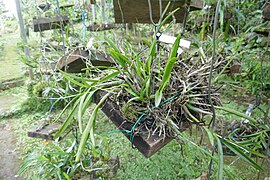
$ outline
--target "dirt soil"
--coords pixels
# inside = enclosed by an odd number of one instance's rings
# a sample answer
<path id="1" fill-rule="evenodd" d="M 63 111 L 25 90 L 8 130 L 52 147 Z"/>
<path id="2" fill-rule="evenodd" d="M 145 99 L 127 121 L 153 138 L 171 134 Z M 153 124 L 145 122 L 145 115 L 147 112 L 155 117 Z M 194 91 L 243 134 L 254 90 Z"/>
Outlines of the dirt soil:
<path id="1" fill-rule="evenodd" d="M 15 119 L 0 119 L 0 180 L 9 180 L 20 179 L 15 177 L 17 173 L 20 166 L 20 162 L 18 158 L 19 152 L 20 152 L 16 145 L 16 134 L 13 128 L 17 120 Z M 23 77 L 23 71 L 22 69 L 23 65 L 18 58 L 19 54 L 19 50 L 16 43 L 20 41 L 19 32 L 18 30 L 10 33 L 6 32 L 0 32 L 0 86 L 3 86 L 2 82 L 10 81 L 12 79 L 17 79 Z M 0 114 L 8 113 L 13 110 L 14 106 L 15 106 L 21 98 L 14 95 L 0 94 Z M 11 27 L 16 27 L 17 22 L 15 21 L 15 26 Z"/>
<path id="2" fill-rule="evenodd" d="M 0 180 L 12 180 L 17 179 L 15 176 L 18 171 L 20 164 L 19 160 L 18 159 L 18 153 L 16 149 L 16 138 L 15 134 L 12 129 L 12 124 L 10 123 L 14 120 L 10 119 L 9 122 L 3 123 L 5 124 L 0 124 L 0 172 Z"/>
<path id="3" fill-rule="evenodd" d="M 16 123 L 16 119 L 1 120 L 0 118 L 0 180 L 12 180 L 17 179 L 15 176 L 20 166 L 20 162 L 18 158 L 18 155 L 19 151 L 16 147 L 16 135 L 13 128 L 13 124 Z M 11 110 L 13 106 L 17 103 L 18 99 L 17 97 L 10 95 L 4 95 L 0 96 L 0 113 L 5 113 Z"/>

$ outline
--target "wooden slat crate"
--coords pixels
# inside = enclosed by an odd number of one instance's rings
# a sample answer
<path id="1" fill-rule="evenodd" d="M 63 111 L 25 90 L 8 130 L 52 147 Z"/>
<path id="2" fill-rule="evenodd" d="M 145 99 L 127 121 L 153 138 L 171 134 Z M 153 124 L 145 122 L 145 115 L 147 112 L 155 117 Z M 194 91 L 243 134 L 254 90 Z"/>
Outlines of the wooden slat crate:
<path id="1" fill-rule="evenodd" d="M 164 137 L 166 138 L 161 137 L 156 134 L 152 135 L 149 138 L 147 130 L 146 133 L 134 136 L 133 143 L 133 144 L 144 156 L 148 158 L 154 154 L 167 144 L 174 139 L 171 137 Z M 107 99 L 104 103 L 102 107 L 102 110 L 109 119 L 121 130 L 129 130 L 132 128 L 133 124 L 129 123 L 125 123 L 127 119 L 123 116 L 119 109 L 117 105 L 109 99 Z M 104 94 L 102 93 L 97 93 L 95 96 L 95 102 L 99 102 L 101 98 L 102 98 Z M 187 124 L 180 129 L 181 132 L 184 131 L 188 128 Z M 130 135 L 125 133 L 122 133 L 129 139 L 130 139 Z"/>
<path id="2" fill-rule="evenodd" d="M 60 69 L 67 72 L 72 73 L 78 73 L 82 72 L 82 69 L 87 67 L 86 64 L 86 58 L 89 58 L 89 60 L 93 66 L 112 66 L 114 63 L 110 56 L 106 56 L 105 54 L 98 52 L 96 53 L 94 52 L 90 54 L 89 55 L 89 51 L 81 49 L 77 49 L 75 50 L 65 58 L 66 57 L 63 57 L 58 61 L 57 66 Z"/>
<path id="3" fill-rule="evenodd" d="M 151 156 L 157 152 L 163 147 L 169 143 L 174 138 L 170 137 L 162 137 L 157 135 L 159 134 L 151 134 L 151 136 L 148 136 L 148 131 L 145 131 L 145 133 L 141 133 L 134 136 L 132 144 L 147 158 Z M 127 119 L 123 116 L 118 107 L 114 102 L 109 99 L 107 99 L 102 106 L 102 110 L 109 119 L 121 130 L 129 130 L 133 127 L 133 123 L 128 123 Z M 37 127 L 27 132 L 29 137 L 38 138 L 49 140 L 53 140 L 54 139 L 54 135 L 59 129 L 61 125 L 57 124 L 44 124 L 42 121 Z M 96 93 L 94 98 L 94 102 L 98 103 L 104 95 L 104 93 Z M 180 130 L 182 132 L 186 130 L 189 126 L 188 124 L 183 124 L 183 125 Z M 130 135 L 126 133 L 122 133 L 129 139 L 130 139 Z M 66 134 L 70 132 L 69 130 L 64 136 L 66 136 Z M 63 138 L 61 136 L 60 140 Z"/>
<path id="4" fill-rule="evenodd" d="M 113 2 L 114 4 L 115 23 L 151 23 L 149 12 L 148 0 L 114 0 Z M 164 10 L 168 2 L 171 1 L 171 4 L 168 11 L 172 11 L 176 9 L 177 8 L 181 8 L 175 14 L 176 22 L 179 23 L 183 22 L 186 10 L 187 9 L 183 6 L 185 5 L 185 0 L 166 0 L 162 0 L 163 11 Z M 159 0 L 151 0 L 152 12 L 154 22 L 158 22 L 160 18 L 159 4 Z M 190 9 L 191 11 L 195 10 L 202 9 L 203 5 L 203 1 L 201 0 L 194 0 L 192 1 L 191 2 Z"/>
<path id="5" fill-rule="evenodd" d="M 43 31 L 48 30 L 61 28 L 61 25 L 66 26 L 68 24 L 69 20 L 70 19 L 66 16 L 55 16 L 57 17 L 49 18 L 40 18 L 36 19 L 36 18 L 33 19 L 34 31 L 35 32 Z"/>

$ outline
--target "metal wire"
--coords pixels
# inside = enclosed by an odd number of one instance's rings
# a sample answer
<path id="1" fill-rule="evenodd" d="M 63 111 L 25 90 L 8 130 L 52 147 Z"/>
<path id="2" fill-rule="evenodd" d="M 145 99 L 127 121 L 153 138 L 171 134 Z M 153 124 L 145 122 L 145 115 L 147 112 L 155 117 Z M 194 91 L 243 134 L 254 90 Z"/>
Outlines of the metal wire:
<path id="1" fill-rule="evenodd" d="M 61 33 L 62 41 L 64 49 L 63 53 L 64 52 L 65 67 L 65 72 L 67 68 L 67 59 L 65 47 L 66 47 L 65 44 L 65 40 L 63 26 L 64 28 L 63 20 L 61 14 L 61 12 L 59 6 L 59 1 L 57 0 L 55 0 L 56 4 L 56 9 L 60 19 Z"/>
<path id="2" fill-rule="evenodd" d="M 122 21 L 123 24 L 124 22 L 124 16 L 122 8 L 120 2 L 120 0 L 118 0 L 118 4 L 121 15 Z"/>
<path id="3" fill-rule="evenodd" d="M 214 23 L 213 36 L 213 46 L 212 57 L 210 70 L 208 86 L 208 99 L 211 106 L 211 110 L 213 115 L 210 123 L 210 126 L 212 122 L 212 133 L 213 133 L 215 125 L 216 119 L 216 115 L 215 110 L 212 99 L 211 98 L 211 87 L 212 83 L 213 67 L 215 61 L 216 55 L 216 34 L 217 24 L 218 20 L 219 10 L 221 3 L 222 0 L 218 0 L 216 8 Z M 212 168 L 213 158 L 211 158 L 209 165 L 208 173 L 207 178 L 208 179 L 210 179 Z M 212 151 L 212 157 L 214 156 L 215 148 L 215 143 L 214 143 Z"/>
<path id="4" fill-rule="evenodd" d="M 81 17 L 82 18 L 83 30 L 83 42 L 85 42 L 85 38 L 86 32 L 87 27 L 85 21 L 85 12 L 83 9 Z"/>
<path id="5" fill-rule="evenodd" d="M 148 0 L 149 15 L 151 23 L 155 26 L 159 26 L 159 24 L 154 22 L 153 17 L 152 9 L 151 0 Z M 159 0 L 160 15 L 160 20 L 162 17 L 162 2 L 163 1 Z"/>
<path id="6" fill-rule="evenodd" d="M 185 32 L 186 25 L 188 16 L 190 11 L 190 0 L 185 0 L 185 13 L 183 23 L 183 28 L 181 32 L 180 31 L 181 36 L 183 36 Z"/>
<path id="7" fill-rule="evenodd" d="M 40 47 L 41 56 L 43 64 L 45 61 L 45 69 L 47 70 L 48 64 L 49 66 L 50 69 L 51 67 L 49 64 L 50 63 L 47 59 L 44 53 L 45 53 L 46 50 L 44 48 L 44 52 L 43 52 Z M 55 104 L 59 101 L 54 102 L 54 100 L 51 95 L 49 98 L 51 105 L 50 109 L 49 109 L 46 113 L 47 118 L 54 109 L 55 109 Z M 40 67 L 40 70 L 42 81 L 45 79 L 43 79 L 44 75 L 45 75 L 47 82 L 48 86 L 50 86 L 50 77 L 53 75 L 49 76 L 48 77 L 47 73 L 44 73 L 41 68 L 43 67 Z M 41 45 L 43 46 L 43 44 L 42 33 L 40 25 L 38 23 L 38 25 L 40 40 Z M 35 12 L 36 14 L 36 18 L 39 19 L 39 13 L 37 7 Z M 35 3 L 38 8 L 37 0 L 35 0 Z M 46 6 L 48 6 L 48 1 L 46 0 Z M 40 66 L 41 66 L 40 62 L 39 65 Z M 52 70 L 55 71 L 55 70 L 56 69 Z"/>

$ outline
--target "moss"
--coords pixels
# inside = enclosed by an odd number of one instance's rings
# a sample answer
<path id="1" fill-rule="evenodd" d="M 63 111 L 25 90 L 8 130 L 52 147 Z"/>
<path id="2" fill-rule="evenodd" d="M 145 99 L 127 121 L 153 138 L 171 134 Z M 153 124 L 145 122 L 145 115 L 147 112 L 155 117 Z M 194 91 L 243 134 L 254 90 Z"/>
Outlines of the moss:
<path id="1" fill-rule="evenodd" d="M 38 84 L 33 85 L 33 90 L 32 88 L 33 92 L 33 95 L 38 97 L 42 97 L 42 94 L 44 90 L 47 86 L 47 84 L 45 82 L 41 81 L 37 83 Z"/>

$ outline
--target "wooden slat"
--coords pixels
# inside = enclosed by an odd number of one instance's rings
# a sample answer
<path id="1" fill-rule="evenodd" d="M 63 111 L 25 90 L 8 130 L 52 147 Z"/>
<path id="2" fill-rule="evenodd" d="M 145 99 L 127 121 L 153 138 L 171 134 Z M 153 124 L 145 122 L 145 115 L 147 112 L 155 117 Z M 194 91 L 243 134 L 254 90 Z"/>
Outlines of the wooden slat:
<path id="1" fill-rule="evenodd" d="M 48 30 L 61 28 L 61 23 L 64 27 L 65 26 L 68 24 L 69 20 L 70 19 L 66 16 L 56 16 L 58 17 L 48 18 L 40 18 L 36 19 L 36 18 L 33 19 L 34 31 L 35 32 L 43 31 Z M 62 20 L 62 24 L 61 22 Z"/>
<path id="2" fill-rule="evenodd" d="M 142 134 L 136 135 L 133 140 L 133 145 L 146 157 L 150 157 L 171 141 L 174 138 L 168 137 L 160 137 L 156 134 L 152 135 L 148 138 L 148 133 L 146 130 L 146 133 Z M 132 128 L 133 124 L 127 122 L 127 118 L 125 118 L 119 110 L 118 106 L 113 102 L 111 100 L 107 99 L 102 107 L 102 110 L 111 121 L 121 130 L 125 130 L 125 129 L 129 130 Z M 95 102 L 99 102 L 101 98 L 105 95 L 101 93 L 97 93 L 95 97 Z M 130 135 L 123 133 L 128 139 L 130 139 Z M 184 131 L 188 127 L 184 127 L 179 131 Z"/>
<path id="3" fill-rule="evenodd" d="M 109 23 L 111 24 L 96 24 L 88 26 L 87 29 L 89 31 L 101 31 L 108 30 L 116 28 L 126 27 L 124 26 L 123 26 L 115 24 Z"/>
<path id="4" fill-rule="evenodd" d="M 90 62 L 91 62 L 93 66 L 112 66 L 114 63 L 110 56 L 105 56 L 107 55 L 100 53 L 102 52 L 96 52 L 98 53 L 92 52 L 94 53 L 89 54 L 89 51 L 81 49 L 75 49 L 71 54 L 66 57 L 68 58 L 63 57 L 58 61 L 57 66 L 60 69 L 67 72 L 72 73 L 78 73 L 83 72 L 82 69 L 86 68 L 86 58 L 88 58 Z"/>
<path id="5" fill-rule="evenodd" d="M 41 122 L 41 123 L 37 125 L 38 126 L 32 129 L 33 130 L 28 131 L 28 137 L 39 138 L 47 140 L 53 140 L 54 138 L 54 133 L 55 133 L 59 130 L 60 126 L 61 125 L 55 124 L 42 124 L 45 122 Z"/>
<path id="6" fill-rule="evenodd" d="M 60 7 L 61 9 L 70 8 L 74 6 L 74 4 L 67 4 L 65 5 L 61 5 Z"/>
<path id="7" fill-rule="evenodd" d="M 115 22 L 118 23 L 151 23 L 149 12 L 148 0 L 114 0 L 114 6 Z M 162 0 L 163 1 L 162 5 L 164 10 L 168 2 L 169 1 L 171 1 L 171 5 L 169 8 L 170 12 L 176 9 L 177 8 L 181 8 L 175 14 L 176 22 L 179 23 L 183 22 L 184 16 L 186 11 L 184 7 L 185 3 L 185 0 Z M 159 0 L 151 0 L 152 12 L 154 22 L 158 22 L 160 18 L 159 5 Z M 201 0 L 191 1 L 190 9 L 191 11 L 201 9 L 203 5 L 203 3 Z"/>

